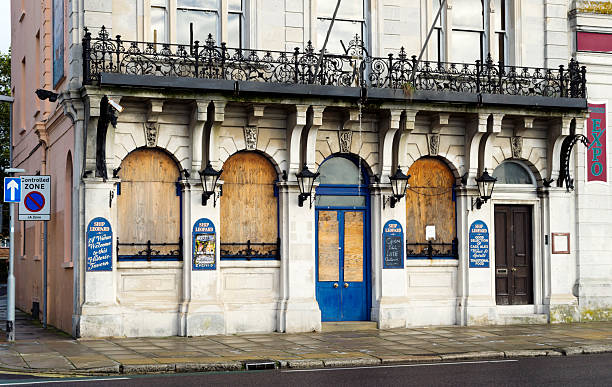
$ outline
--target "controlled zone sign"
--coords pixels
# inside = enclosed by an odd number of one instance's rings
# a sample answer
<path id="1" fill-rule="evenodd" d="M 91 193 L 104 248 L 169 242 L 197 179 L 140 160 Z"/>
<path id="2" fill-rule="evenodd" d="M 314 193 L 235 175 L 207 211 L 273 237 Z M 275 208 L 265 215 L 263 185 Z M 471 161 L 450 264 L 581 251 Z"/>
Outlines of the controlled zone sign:
<path id="1" fill-rule="evenodd" d="M 27 221 L 30 220 L 41 220 L 46 221 L 50 220 L 50 195 L 51 177 L 47 175 L 37 175 L 35 176 L 21 176 L 22 185 L 21 196 L 22 199 L 19 204 L 19 220 Z"/>

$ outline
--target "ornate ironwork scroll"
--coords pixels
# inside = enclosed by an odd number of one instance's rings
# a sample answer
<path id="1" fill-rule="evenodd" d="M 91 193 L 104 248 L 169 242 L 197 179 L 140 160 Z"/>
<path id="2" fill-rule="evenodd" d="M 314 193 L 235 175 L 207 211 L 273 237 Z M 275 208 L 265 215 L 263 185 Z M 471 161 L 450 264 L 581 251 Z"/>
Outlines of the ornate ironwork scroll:
<path id="1" fill-rule="evenodd" d="M 182 248 L 183 242 L 181 237 L 177 243 L 153 243 L 149 240 L 143 243 L 120 243 L 118 238 L 117 241 L 117 257 L 118 261 L 141 261 L 145 260 L 149 262 L 157 260 L 177 260 L 182 261 L 183 257 L 183 250 Z M 143 249 L 139 249 L 142 247 L 146 247 Z"/>
<path id="2" fill-rule="evenodd" d="M 572 59 L 567 67 L 561 66 L 557 69 L 532 68 L 512 66 L 506 66 L 502 63 L 494 63 L 490 56 L 483 62 L 472 63 L 423 62 L 417 63 L 416 56 L 409 57 L 402 47 L 397 55 L 390 54 L 386 57 L 374 57 L 369 54 L 358 35 L 352 40 L 343 55 L 324 53 L 318 74 L 314 76 L 319 54 L 309 41 L 303 51 L 297 48 L 292 52 L 231 48 L 224 43 L 217 45 L 210 34 L 204 42 L 196 41 L 192 46 L 162 43 L 125 41 L 118 35 L 114 38 L 110 37 L 108 30 L 102 27 L 96 38 L 86 31 L 83 41 L 83 84 L 94 84 L 98 82 L 102 73 L 183 77 L 289 84 L 309 84 L 369 88 L 387 88 L 412 91 L 425 90 L 569 98 L 586 98 L 586 69 Z M 416 66 L 415 79 L 411 79 L 412 69 Z"/>
<path id="3" fill-rule="evenodd" d="M 588 149 L 589 143 L 587 137 L 581 134 L 574 134 L 576 135 L 569 136 L 563 141 L 560 153 L 560 163 L 561 167 L 558 180 L 557 181 L 557 186 L 562 187 L 564 183 L 568 192 L 574 189 L 574 180 L 570 174 L 570 158 L 572 150 L 574 146 L 577 142 L 582 142 Z"/>
<path id="4" fill-rule="evenodd" d="M 276 243 L 272 243 L 252 242 L 248 239 L 246 243 L 220 243 L 220 257 L 222 260 L 227 259 L 243 259 L 247 260 L 258 259 L 280 260 L 280 239 L 278 239 Z"/>
<path id="5" fill-rule="evenodd" d="M 430 241 L 426 243 L 406 243 L 406 257 L 418 257 L 432 259 L 433 257 L 458 258 L 458 241 L 456 237 L 451 243 L 438 243 Z"/>

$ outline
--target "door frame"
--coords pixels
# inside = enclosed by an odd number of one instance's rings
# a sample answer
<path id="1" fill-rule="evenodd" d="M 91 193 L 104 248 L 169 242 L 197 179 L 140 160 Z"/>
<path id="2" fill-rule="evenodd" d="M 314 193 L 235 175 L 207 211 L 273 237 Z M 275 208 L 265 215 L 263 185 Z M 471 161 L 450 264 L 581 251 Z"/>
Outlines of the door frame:
<path id="1" fill-rule="evenodd" d="M 371 198 L 369 184 L 369 176 L 365 168 L 365 163 L 362 164 L 360 173 L 363 175 L 363 184 L 359 186 L 327 185 L 320 185 L 316 187 L 315 196 L 315 269 L 314 277 L 315 285 L 315 300 L 318 280 L 319 266 L 319 244 L 318 246 L 319 235 L 318 220 L 319 210 L 337 211 L 340 210 L 352 211 L 364 211 L 364 280 L 366 303 L 366 319 L 362 321 L 371 321 L 372 297 L 372 268 L 371 259 L 372 255 L 371 242 Z M 365 206 L 316 206 L 316 198 L 318 195 L 325 196 L 365 196 Z M 343 155 L 333 155 L 327 158 L 342 157 L 350 160 L 355 163 L 359 167 L 354 158 Z M 339 230 L 339 238 L 344 236 L 344 230 Z"/>
<path id="2" fill-rule="evenodd" d="M 506 226 L 510 225 L 515 226 L 512 217 L 513 212 L 512 208 L 523 208 L 529 215 L 530 224 L 529 225 L 529 233 L 524 234 L 529 238 L 529 269 L 530 275 L 528 287 L 528 298 L 530 302 L 523 304 L 510 303 L 508 304 L 499 304 L 497 300 L 497 265 L 496 261 L 492 267 L 494 272 L 495 280 L 495 293 L 496 305 L 501 306 L 530 305 L 534 305 L 534 278 L 533 273 L 535 264 L 534 259 L 534 247 L 535 249 L 533 234 L 534 236 L 533 223 L 533 206 L 520 204 L 498 204 L 494 205 L 494 216 L 492 220 L 493 227 L 497 226 L 495 215 L 498 208 L 504 208 L 509 210 L 508 213 L 511 217 L 508 225 L 508 219 L 506 222 Z M 516 296 L 516 288 L 513 285 L 511 294 L 508 288 L 508 295 L 509 301 Z M 510 265 L 506 265 L 506 270 L 508 270 L 506 280 L 509 281 L 508 276 L 512 275 Z M 508 231 L 505 236 L 500 236 L 506 238 L 506 245 L 510 241 L 508 238 Z M 497 242 L 498 235 L 495 235 L 495 241 Z M 507 246 L 505 253 L 508 253 L 508 247 Z M 513 262 L 513 266 L 516 266 L 516 262 Z"/>
<path id="3" fill-rule="evenodd" d="M 544 244 L 543 234 L 548 232 L 544 230 L 544 222 L 541 220 L 547 218 L 546 212 L 546 207 L 543 202 L 548 198 L 544 197 L 540 198 L 535 186 L 523 185 L 499 185 L 494 192 L 494 197 L 491 201 L 489 217 L 490 221 L 489 229 L 494 231 L 490 238 L 491 269 L 490 272 L 491 293 L 494 304 L 498 307 L 507 308 L 517 308 L 525 307 L 525 305 L 497 305 L 495 301 L 496 290 L 495 277 L 495 224 L 494 219 L 495 209 L 495 205 L 522 205 L 531 207 L 532 215 L 532 304 L 536 309 L 536 313 L 546 313 L 545 297 L 550 297 L 550 263 L 546 264 L 543 259 L 549 246 Z"/>

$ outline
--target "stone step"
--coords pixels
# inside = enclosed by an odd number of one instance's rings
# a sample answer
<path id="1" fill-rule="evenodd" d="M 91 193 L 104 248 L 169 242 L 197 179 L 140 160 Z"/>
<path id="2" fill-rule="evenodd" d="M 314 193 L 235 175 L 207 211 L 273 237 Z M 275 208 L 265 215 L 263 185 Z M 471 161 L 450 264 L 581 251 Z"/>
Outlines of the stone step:
<path id="1" fill-rule="evenodd" d="M 502 324 L 505 325 L 534 324 L 548 324 L 548 314 L 526 314 L 524 315 L 512 315 L 500 316 L 502 320 Z"/>
<path id="2" fill-rule="evenodd" d="M 344 321 L 342 322 L 322 322 L 322 332 L 339 332 L 352 331 L 373 330 L 377 330 L 377 322 L 373 321 Z"/>

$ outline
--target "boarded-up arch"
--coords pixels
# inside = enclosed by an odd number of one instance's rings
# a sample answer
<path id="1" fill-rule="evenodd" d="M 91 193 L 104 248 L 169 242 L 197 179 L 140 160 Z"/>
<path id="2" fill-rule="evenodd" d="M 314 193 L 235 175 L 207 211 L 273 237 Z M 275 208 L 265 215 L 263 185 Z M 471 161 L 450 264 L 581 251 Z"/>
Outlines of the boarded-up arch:
<path id="1" fill-rule="evenodd" d="M 449 246 L 434 245 L 434 249 L 438 250 L 439 255 L 453 255 L 453 242 L 456 236 L 456 222 L 455 203 L 453 195 L 453 189 L 455 178 L 452 172 L 442 160 L 431 157 L 423 157 L 413 163 L 408 172 L 411 176 L 409 181 L 410 186 L 406 194 L 406 237 L 409 251 L 412 247 L 412 255 L 419 255 L 424 249 L 425 245 L 415 245 L 411 247 L 410 244 L 426 244 L 426 226 L 435 226 L 436 238 L 434 244 L 442 243 Z"/>
<path id="2" fill-rule="evenodd" d="M 276 247 L 278 237 L 277 200 L 274 190 L 277 174 L 273 165 L 262 155 L 256 152 L 238 152 L 227 159 L 223 166 L 223 172 L 220 179 L 224 182 L 220 208 L 221 220 L 221 256 L 250 257 L 278 255 Z M 249 240 L 252 244 L 247 246 Z M 256 245 L 262 243 L 266 245 Z"/>
<path id="3" fill-rule="evenodd" d="M 156 244 L 168 243 L 172 246 L 154 246 L 160 255 L 167 254 L 173 250 L 177 250 L 180 236 L 180 198 L 177 194 L 177 183 L 180 173 L 176 163 L 168 154 L 161 150 L 152 148 L 134 150 L 121 162 L 121 169 L 118 175 L 121 179 L 120 193 L 118 197 L 118 236 L 120 244 L 135 243 L 145 243 L 149 241 Z M 120 245 L 120 255 L 134 255 L 143 250 L 145 246 L 136 246 L 132 247 Z"/>

